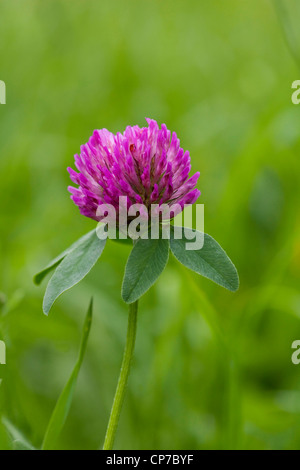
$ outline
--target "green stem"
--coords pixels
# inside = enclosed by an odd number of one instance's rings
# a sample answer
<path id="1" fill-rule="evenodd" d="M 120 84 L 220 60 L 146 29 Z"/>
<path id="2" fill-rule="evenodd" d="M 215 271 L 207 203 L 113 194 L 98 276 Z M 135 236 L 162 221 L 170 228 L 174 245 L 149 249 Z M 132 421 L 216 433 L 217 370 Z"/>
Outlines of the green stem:
<path id="1" fill-rule="evenodd" d="M 137 321 L 138 301 L 137 301 L 129 305 L 129 311 L 127 335 L 126 344 L 117 387 L 108 424 L 104 443 L 103 450 L 112 450 L 114 442 L 121 411 L 124 399 L 126 387 L 128 380 L 135 344 Z"/>

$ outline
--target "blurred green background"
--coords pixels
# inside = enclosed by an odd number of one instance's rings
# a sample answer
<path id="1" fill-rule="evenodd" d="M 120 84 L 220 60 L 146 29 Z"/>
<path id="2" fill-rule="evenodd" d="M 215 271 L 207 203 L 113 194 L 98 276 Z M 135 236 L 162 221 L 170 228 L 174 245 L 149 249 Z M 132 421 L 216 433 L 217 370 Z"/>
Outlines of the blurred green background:
<path id="1" fill-rule="evenodd" d="M 57 447 L 63 449 L 95 449 L 102 444 L 120 366 L 126 334 L 127 310 L 121 300 L 120 289 L 129 247 L 110 241 L 101 260 L 81 284 L 61 296 L 47 319 L 42 312 L 42 300 L 46 283 L 39 287 L 33 286 L 32 275 L 80 236 L 92 229 L 96 223 L 80 215 L 66 190 L 70 180 L 65 167 L 73 165 L 73 156 L 97 127 L 121 132 L 128 125 L 145 125 L 144 117 L 151 117 L 175 130 L 192 156 L 193 170 L 202 172 L 198 186 L 202 193 L 199 202 L 205 203 L 205 230 L 219 241 L 239 269 L 241 289 L 234 295 L 181 267 L 171 258 L 160 280 L 141 300 L 135 357 L 115 447 L 119 449 L 300 449 L 300 367 L 291 363 L 291 343 L 300 337 L 300 211 L 300 108 L 291 103 L 292 82 L 300 78 L 299 43 L 300 5 L 296 0 L 227 0 L 103 1 L 9 0 L 0 2 L 0 79 L 7 83 L 7 105 L 0 105 L 0 175 L 1 203 L 0 336 L 8 346 L 4 380 L 0 388 L 2 414 L 16 426 L 34 446 L 40 446 L 51 412 L 76 360 L 84 317 L 91 294 L 94 298 L 94 318 L 89 342 L 70 413 Z M 11 447 L 3 428 L 0 432 L 0 449 Z"/>

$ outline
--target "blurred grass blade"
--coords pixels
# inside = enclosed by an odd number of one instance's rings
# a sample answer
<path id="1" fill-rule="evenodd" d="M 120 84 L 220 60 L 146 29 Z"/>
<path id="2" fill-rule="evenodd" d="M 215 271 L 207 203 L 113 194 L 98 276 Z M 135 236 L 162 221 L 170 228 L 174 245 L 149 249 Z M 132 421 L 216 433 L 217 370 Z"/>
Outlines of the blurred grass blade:
<path id="1" fill-rule="evenodd" d="M 287 1 L 279 0 L 273 0 L 274 7 L 277 14 L 278 20 L 281 26 L 286 44 L 291 54 L 295 60 L 298 66 L 300 66 L 300 46 L 299 23 L 299 16 L 300 10 L 299 5 L 299 1 L 291 0 Z"/>
<path id="2" fill-rule="evenodd" d="M 36 285 L 39 285 L 47 274 L 53 270 L 61 263 L 64 258 L 76 248 L 82 244 L 84 244 L 92 235 L 95 231 L 95 229 L 86 234 L 80 238 L 64 251 L 56 257 L 43 269 L 34 276 L 33 280 Z"/>
<path id="3" fill-rule="evenodd" d="M 25 437 L 7 418 L 3 417 L 2 422 L 9 435 L 11 436 L 14 451 L 15 450 L 36 450 L 28 441 Z"/>
<path id="4" fill-rule="evenodd" d="M 63 260 L 56 269 L 47 286 L 43 302 L 43 311 L 47 316 L 56 299 L 64 292 L 74 286 L 84 278 L 92 268 L 101 255 L 106 243 L 106 239 L 99 239 L 96 231 L 92 231 L 85 240 L 74 248 Z M 102 231 L 106 228 L 103 226 Z"/>
<path id="5" fill-rule="evenodd" d="M 182 229 L 182 235 L 180 239 L 174 238 L 174 232 L 171 232 L 170 246 L 172 252 L 178 261 L 193 271 L 211 280 L 221 286 L 231 291 L 235 292 L 239 286 L 239 279 L 237 271 L 235 267 L 225 252 L 217 242 L 208 234 L 204 234 L 204 244 L 202 248 L 198 250 L 186 250 L 186 244 L 190 242 L 192 238 L 190 236 L 186 238 L 186 231 L 191 232 L 196 232 L 195 230 L 184 228 L 186 229 Z"/>
<path id="6" fill-rule="evenodd" d="M 57 402 L 51 417 L 47 428 L 42 446 L 42 450 L 47 450 L 54 449 L 55 445 L 66 420 L 67 416 L 69 412 L 77 379 L 81 367 L 85 352 L 89 335 L 92 319 L 93 299 L 91 299 L 84 325 L 83 330 L 81 344 L 78 359 L 70 377 Z"/>
<path id="7" fill-rule="evenodd" d="M 13 444 L 11 436 L 6 428 L 2 422 L 2 419 L 0 419 L 0 449 L 3 450 L 10 450 L 13 448 Z"/>

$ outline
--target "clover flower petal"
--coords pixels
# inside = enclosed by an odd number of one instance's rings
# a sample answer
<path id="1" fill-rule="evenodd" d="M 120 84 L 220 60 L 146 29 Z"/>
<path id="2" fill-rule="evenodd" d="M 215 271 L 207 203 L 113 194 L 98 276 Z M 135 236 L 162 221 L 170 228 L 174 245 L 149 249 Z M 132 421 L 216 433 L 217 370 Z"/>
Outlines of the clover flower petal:
<path id="1" fill-rule="evenodd" d="M 167 129 L 166 125 L 162 124 L 160 129 L 155 119 L 146 119 L 149 127 L 127 126 L 123 134 L 113 134 L 106 129 L 95 130 L 87 143 L 81 147 L 79 155 L 75 155 L 75 165 L 79 173 L 68 167 L 71 180 L 79 187 L 68 186 L 71 198 L 79 208 L 81 214 L 98 221 L 103 218 L 97 214 L 98 206 L 111 203 L 117 212 L 119 207 L 119 197 L 124 195 L 127 199 L 127 208 L 136 203 L 143 204 L 148 208 L 153 204 L 166 204 L 170 206 L 176 203 L 183 209 L 184 205 L 195 203 L 201 193 L 195 186 L 200 175 L 199 171 L 189 178 L 191 167 L 189 152 L 182 149 L 177 134 Z"/>

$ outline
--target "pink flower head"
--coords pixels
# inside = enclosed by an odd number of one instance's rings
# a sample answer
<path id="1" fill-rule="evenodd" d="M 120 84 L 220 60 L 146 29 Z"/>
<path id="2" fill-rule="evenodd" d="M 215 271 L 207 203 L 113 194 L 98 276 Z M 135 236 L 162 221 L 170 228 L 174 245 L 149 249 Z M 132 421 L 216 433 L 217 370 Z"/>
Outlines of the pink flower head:
<path id="1" fill-rule="evenodd" d="M 191 168 L 189 152 L 183 150 L 175 132 L 171 133 L 164 124 L 159 128 L 157 122 L 151 119 L 146 119 L 149 127 L 128 126 L 123 134 L 119 133 L 115 135 L 105 129 L 95 130 L 87 143 L 81 147 L 80 155 L 75 155 L 75 164 L 79 172 L 75 172 L 72 168 L 68 168 L 72 181 L 80 187 L 76 188 L 71 186 L 68 189 L 75 204 L 79 207 L 81 214 L 98 221 L 102 218 L 97 215 L 97 210 L 100 205 L 111 204 L 118 212 L 119 204 L 119 197 L 124 195 L 127 199 L 127 209 L 134 204 L 142 204 L 149 208 L 151 204 L 167 204 L 170 208 L 174 203 L 179 204 L 182 210 L 185 205 L 193 204 L 201 193 L 195 186 L 200 175 L 199 171 L 189 178 Z"/>

